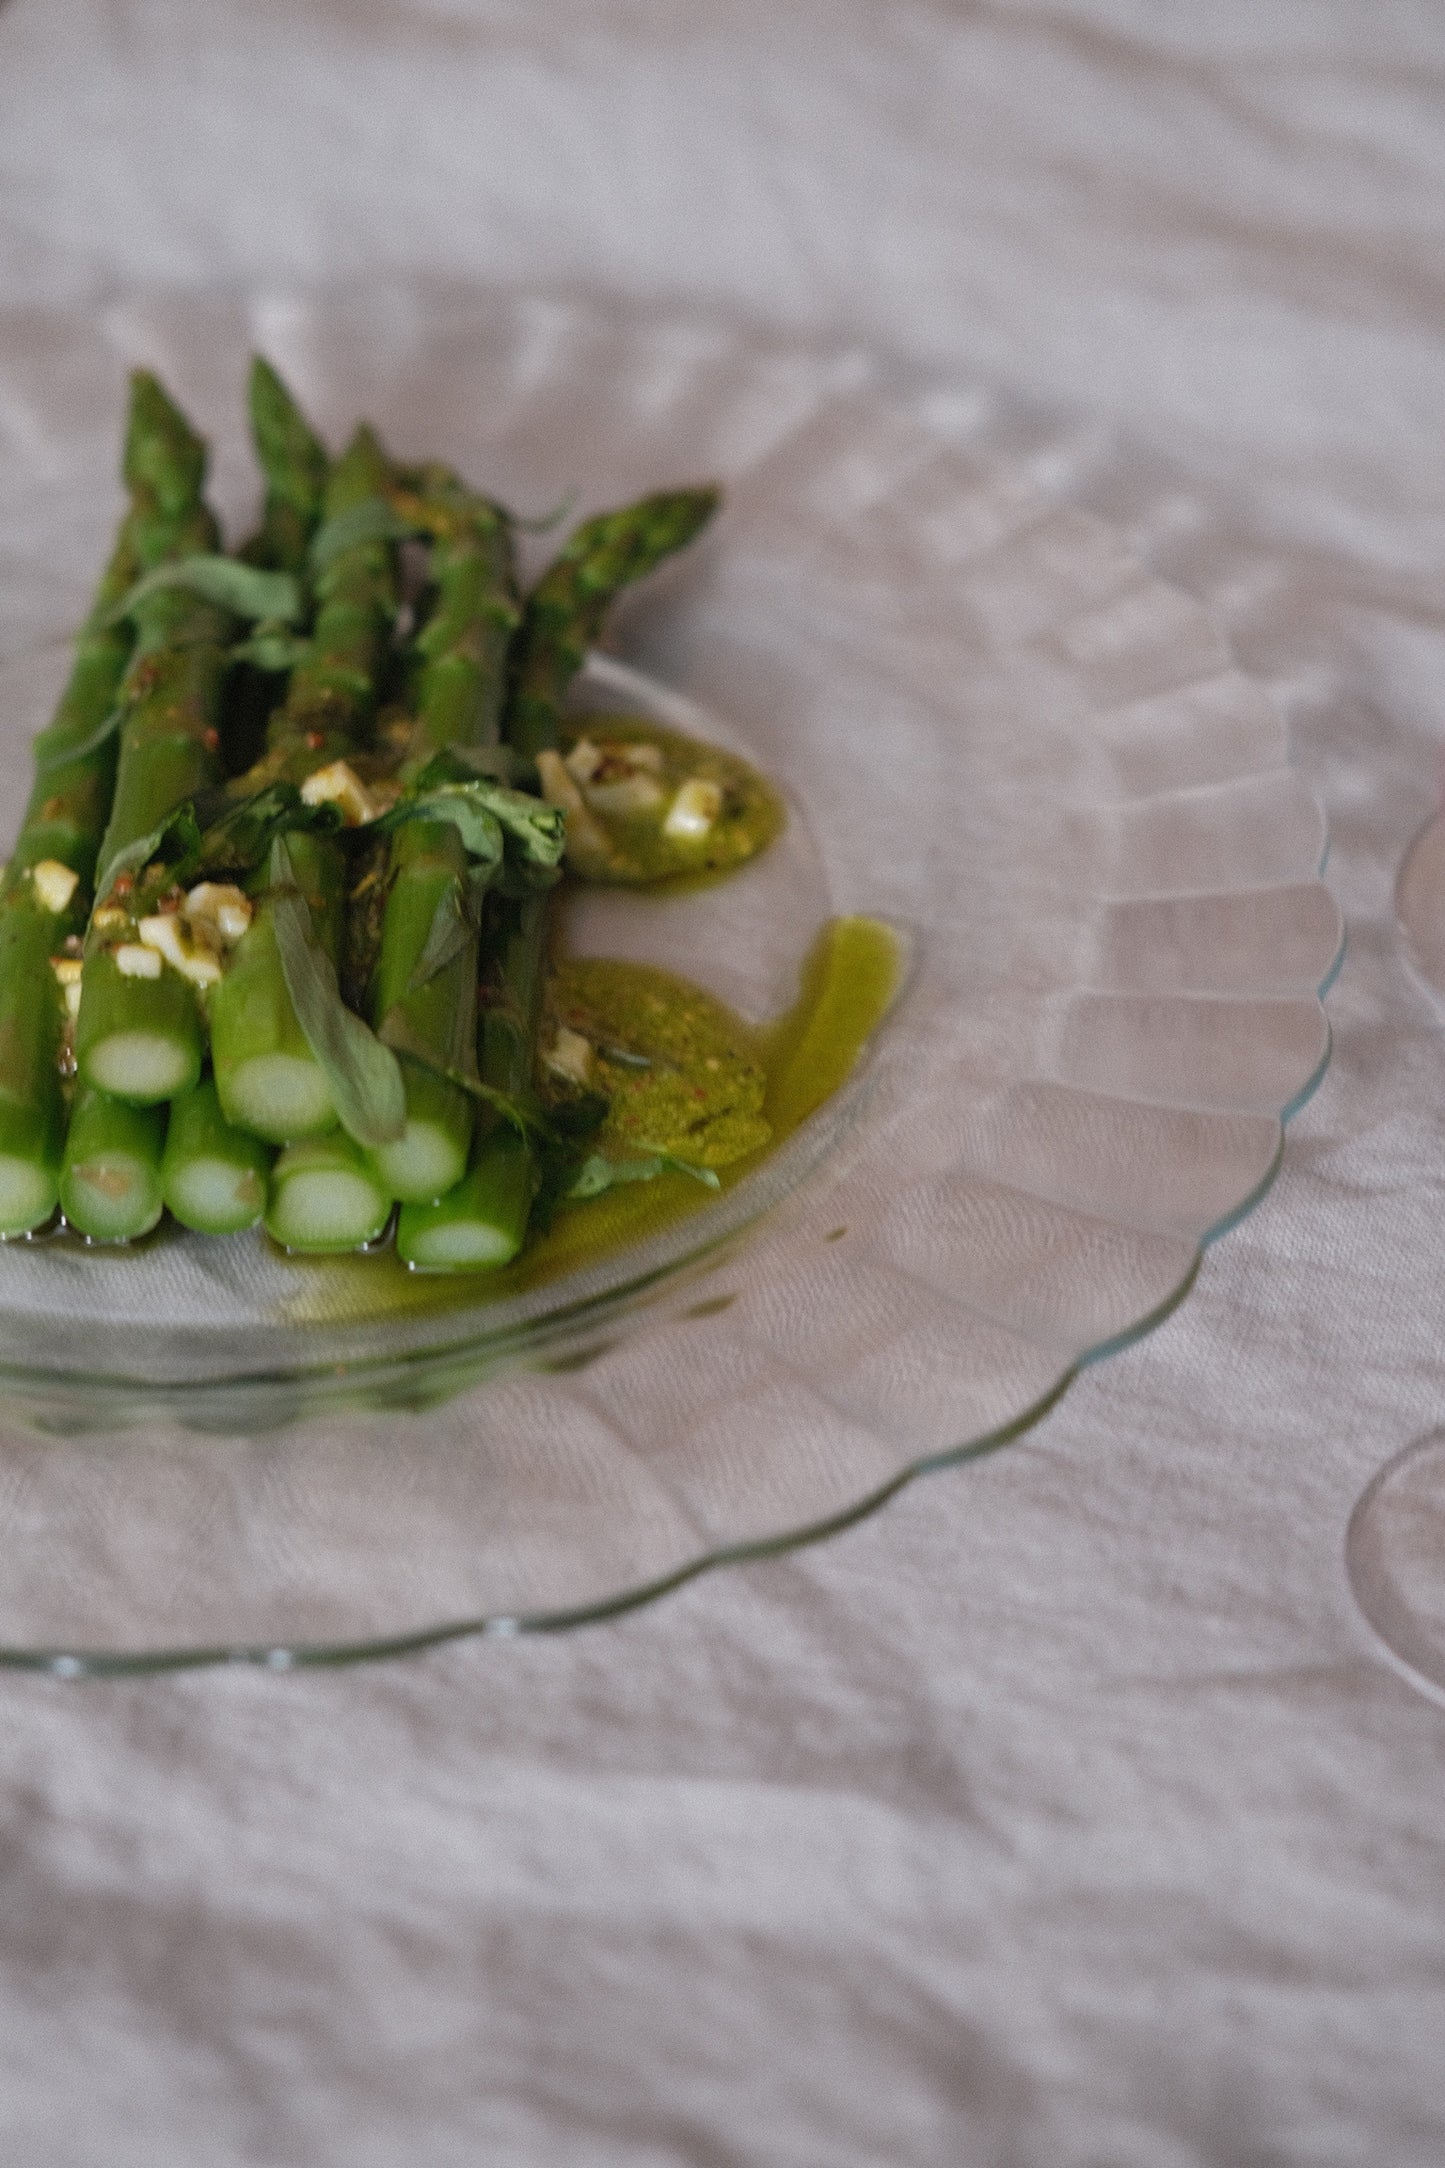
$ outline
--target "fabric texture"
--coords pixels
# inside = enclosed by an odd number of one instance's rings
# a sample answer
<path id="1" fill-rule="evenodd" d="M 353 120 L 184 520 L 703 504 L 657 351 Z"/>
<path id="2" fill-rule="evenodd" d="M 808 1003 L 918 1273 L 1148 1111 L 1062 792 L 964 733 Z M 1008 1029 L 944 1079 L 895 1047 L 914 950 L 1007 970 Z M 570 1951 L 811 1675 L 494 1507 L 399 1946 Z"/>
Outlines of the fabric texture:
<path id="1" fill-rule="evenodd" d="M 1087 1373 L 1039 1428 L 992 1460 L 913 1485 L 877 1517 L 813 1551 L 707 1577 L 646 1612 L 568 1637 L 473 1645 L 355 1673 L 234 1673 L 79 1687 L 17 1676 L 1 1683 L 0 2154 L 36 2168 L 446 2168 L 483 2159 L 554 2168 L 981 2162 L 987 2168 L 1334 2168 L 1365 2159 L 1428 2168 L 1445 2156 L 1445 1865 L 1439 1819 L 1445 1714 L 1389 1668 L 1354 1609 L 1341 1562 L 1348 1511 L 1374 1469 L 1442 1418 L 1437 1218 L 1445 1124 L 1440 1017 L 1408 975 L 1392 923 L 1395 866 L 1438 794 L 1445 673 L 1445 437 L 1440 428 L 1445 21 L 1406 0 L 1231 0 L 1187 13 L 1138 0 L 995 0 L 995 5 L 521 0 L 13 0 L 0 14 L 0 310 L 175 288 L 408 274 L 680 302 L 868 346 L 991 416 L 996 443 L 1051 489 L 1120 523 L 1152 565 L 1212 604 L 1289 713 L 1297 761 L 1326 804 L 1351 944 L 1331 1003 L 1336 1055 L 1263 1204 L 1210 1252 L 1189 1300 L 1150 1337 Z"/>

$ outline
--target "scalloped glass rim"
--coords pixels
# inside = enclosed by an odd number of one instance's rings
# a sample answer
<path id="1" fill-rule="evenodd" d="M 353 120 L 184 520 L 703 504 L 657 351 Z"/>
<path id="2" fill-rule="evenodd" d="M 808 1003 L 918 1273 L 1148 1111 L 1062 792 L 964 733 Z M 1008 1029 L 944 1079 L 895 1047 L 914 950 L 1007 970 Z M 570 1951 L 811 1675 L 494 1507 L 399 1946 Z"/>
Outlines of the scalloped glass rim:
<path id="1" fill-rule="evenodd" d="M 612 1347 L 523 1379 L 529 1404 L 585 1372 L 595 1402 L 612 1362 L 661 1384 L 647 1352 L 688 1317 L 700 1263 L 746 1267 L 722 1333 L 730 1346 L 776 1346 L 778 1374 L 837 1414 L 837 1466 L 802 1471 L 828 1499 L 704 1541 L 713 1496 L 688 1506 L 666 1562 L 570 1602 L 433 1605 L 430 1622 L 322 1633 L 153 1635 L 115 1648 L 78 1634 L 4 1638 L 0 1662 L 69 1673 L 142 1671 L 234 1659 L 284 1666 L 398 1653 L 462 1635 L 569 1627 L 646 1601 L 709 1567 L 816 1539 L 871 1511 L 915 1475 L 993 1450 L 1038 1420 L 1081 1367 L 1151 1328 L 1188 1293 L 1202 1249 L 1262 1196 L 1279 1162 L 1282 1125 L 1324 1074 L 1329 1038 L 1319 1001 L 1343 950 L 1338 910 L 1317 880 L 1325 842 L 1319 810 L 1287 765 L 1282 729 L 1198 605 L 1145 573 L 1104 523 L 1037 495 L 1018 466 L 957 422 L 961 403 L 902 390 L 867 358 L 769 341 L 743 326 L 552 296 L 437 294 L 400 286 L 382 293 L 131 300 L 85 331 L 61 313 L 19 360 L 21 407 L 44 420 L 57 373 L 45 357 L 98 337 L 111 354 L 180 366 L 180 389 L 210 426 L 218 337 L 260 336 L 330 423 L 355 409 L 358 376 L 385 429 L 410 415 L 470 417 L 459 379 L 501 386 L 500 416 L 473 430 L 502 456 L 498 487 L 527 503 L 552 501 L 569 418 L 582 411 L 598 496 L 706 461 L 729 481 L 732 507 L 715 544 L 627 634 L 653 675 L 736 717 L 743 742 L 810 810 L 832 905 L 919 929 L 915 977 L 823 1147 L 805 1131 L 809 1163 L 750 1219 L 745 1247 L 704 1213 L 691 1251 L 648 1277 L 643 1304 L 619 1286 L 600 1304 L 630 1328 Z M 871 1464 L 847 1379 L 788 1367 L 791 1318 L 766 1309 L 778 1272 L 823 1225 L 838 1194 L 873 1215 L 854 1282 L 902 1274 L 930 1330 L 956 1316 L 960 1343 L 937 1379 L 884 1369 L 893 1395 Z M 889 704 L 891 768 L 917 763 L 911 825 L 842 774 L 807 768 L 819 742 L 860 752 L 880 696 Z M 988 1398 L 967 1364 L 996 1341 L 1042 1353 L 1032 1389 L 1002 1362 L 996 1420 L 963 1422 L 961 1404 Z M 1201 1170 L 1169 1155 L 1176 1131 L 1234 1124 L 1251 1142 Z M 925 1214 L 880 1209 L 868 1159 L 884 1142 L 897 1154 Z M 32 553 L 40 596 L 57 563 L 83 562 L 65 507 Z M 926 880 L 896 848 L 922 811 L 949 849 Z M 966 775 L 936 761 L 944 741 L 966 743 Z M 1060 1138 L 1050 1091 L 1082 1124 Z M 891 876 L 859 887 L 857 858 Z M 61 429 L 49 450 L 63 467 L 73 448 Z M 655 1476 L 665 1503 L 676 1488 L 670 1465 Z M 794 1467 L 766 1471 L 782 1497 Z"/>

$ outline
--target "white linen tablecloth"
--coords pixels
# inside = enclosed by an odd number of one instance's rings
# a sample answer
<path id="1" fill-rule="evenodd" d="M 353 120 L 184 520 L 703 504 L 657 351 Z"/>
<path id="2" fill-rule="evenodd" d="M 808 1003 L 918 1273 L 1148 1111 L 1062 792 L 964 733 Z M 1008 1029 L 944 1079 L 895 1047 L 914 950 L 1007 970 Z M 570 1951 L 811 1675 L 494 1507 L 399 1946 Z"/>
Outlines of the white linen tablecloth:
<path id="1" fill-rule="evenodd" d="M 987 2168 L 1435 2168 L 1445 2156 L 1445 1713 L 1389 1669 L 1354 1611 L 1341 1564 L 1346 1515 L 1371 1471 L 1443 1412 L 1440 1249 L 1445 1037 L 1404 970 L 1391 922 L 1395 863 L 1436 796 L 1445 705 L 1445 13 L 1410 0 L 999 0 L 976 6 L 893 0 L 14 0 L 0 12 L 0 313 L 147 288 L 347 280 L 373 270 L 674 300 L 868 346 L 982 399 L 995 440 L 1056 489 L 1125 523 L 1155 566 L 1213 602 L 1290 711 L 1299 762 L 1327 803 L 1352 946 L 1331 1004 L 1338 1051 L 1265 1203 L 1210 1253 L 1189 1301 L 1152 1337 L 1087 1374 L 1035 1433 L 984 1464 L 916 1484 L 874 1519 L 812 1552 L 707 1577 L 646 1612 L 569 1637 L 469 1646 L 358 1672 L 281 1677 L 239 1672 L 87 1686 L 0 1679 L 0 2160 L 19 2168 L 628 2168 L 981 2163 Z"/>

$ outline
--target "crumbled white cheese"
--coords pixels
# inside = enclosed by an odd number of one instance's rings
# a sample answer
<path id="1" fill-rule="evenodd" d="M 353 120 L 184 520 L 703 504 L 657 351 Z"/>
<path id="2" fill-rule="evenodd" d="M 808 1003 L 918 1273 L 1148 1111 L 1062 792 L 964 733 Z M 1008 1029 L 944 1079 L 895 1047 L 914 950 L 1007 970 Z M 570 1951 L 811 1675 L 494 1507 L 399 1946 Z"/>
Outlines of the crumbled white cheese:
<path id="1" fill-rule="evenodd" d="M 59 915 L 68 908 L 79 881 L 79 874 L 63 862 L 53 859 L 43 859 L 32 866 L 32 880 L 37 895 L 44 908 Z"/>
<path id="2" fill-rule="evenodd" d="M 723 793 L 718 783 L 699 777 L 692 777 L 679 788 L 663 824 L 663 833 L 675 839 L 698 840 L 709 832 L 722 809 Z"/>
<path id="3" fill-rule="evenodd" d="M 379 809 L 361 779 L 346 760 L 337 760 L 315 771 L 301 783 L 300 792 L 303 802 L 312 806 L 328 803 L 338 805 L 346 826 L 358 826 L 375 818 Z"/>
<path id="4" fill-rule="evenodd" d="M 163 967 L 162 956 L 154 949 L 138 942 L 121 944 L 114 952 L 116 965 L 122 975 L 135 978 L 160 979 Z"/>
<path id="5" fill-rule="evenodd" d="M 559 1026 L 551 1048 L 543 1056 L 544 1064 L 550 1071 L 580 1086 L 586 1087 L 591 1080 L 593 1052 L 590 1042 L 581 1034 L 565 1026 Z"/>
<path id="6" fill-rule="evenodd" d="M 235 945 L 249 928 L 253 913 L 252 903 L 240 888 L 231 884 L 203 882 L 190 889 L 185 898 L 184 915 L 193 930 L 209 940 L 214 947 L 224 949 Z"/>

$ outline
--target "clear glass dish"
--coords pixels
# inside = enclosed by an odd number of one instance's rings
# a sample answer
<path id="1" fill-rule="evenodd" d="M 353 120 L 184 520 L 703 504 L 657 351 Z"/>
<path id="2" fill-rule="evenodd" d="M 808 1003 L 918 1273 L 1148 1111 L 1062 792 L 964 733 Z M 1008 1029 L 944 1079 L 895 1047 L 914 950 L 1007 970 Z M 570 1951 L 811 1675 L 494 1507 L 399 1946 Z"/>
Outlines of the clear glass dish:
<path id="1" fill-rule="evenodd" d="M 1145 573 L 1105 524 L 1039 496 L 1020 473 L 947 440 L 861 360 L 771 345 L 733 324 L 647 318 L 583 302 L 391 290 L 372 294 L 171 301 L 16 321 L 0 348 L 1 764 L 18 810 L 28 750 L 110 527 L 124 366 L 156 365 L 216 443 L 216 494 L 235 532 L 253 498 L 239 414 L 247 351 L 265 347 L 333 438 L 365 412 L 401 453 L 443 455 L 528 512 L 575 494 L 578 514 L 651 485 L 717 475 L 728 495 L 716 532 L 624 614 L 616 660 L 593 665 L 595 697 L 649 702 L 743 748 L 785 789 L 794 817 L 782 844 L 737 880 L 690 898 L 595 897 L 574 915 L 578 946 L 674 964 L 759 1020 L 788 1007 L 811 939 L 830 915 L 869 915 L 897 928 L 909 960 L 905 987 L 852 1082 L 736 1189 L 616 1254 L 505 1293 L 475 1281 L 439 1298 L 379 1259 L 287 1265 L 251 1236 L 216 1245 L 170 1234 L 126 1255 L 41 1243 L 0 1248 L 0 1660 L 81 1671 L 246 1657 L 279 1664 L 381 1653 L 458 1633 L 572 1623 L 642 1600 L 706 1565 L 805 1539 L 867 1511 L 918 1470 L 1002 1444 L 1048 1408 L 1080 1365 L 1154 1323 L 1188 1290 L 1202 1246 L 1257 1198 L 1277 1165 L 1284 1118 L 1320 1076 L 1329 1043 L 1320 997 L 1341 946 L 1319 810 L 1288 762 L 1282 722 L 1195 602 Z"/>
<path id="2" fill-rule="evenodd" d="M 1345 1557 L 1350 1586 L 1363 1615 L 1394 1663 L 1413 1685 L 1437 1701 L 1445 1702 L 1445 1432 L 1437 1430 L 1400 1451 L 1375 1473 L 1359 1499 L 1348 1523 Z"/>
<path id="3" fill-rule="evenodd" d="M 1414 836 L 1401 862 L 1396 885 L 1396 917 L 1406 954 L 1417 976 L 1437 1004 L 1445 1003 L 1445 816 L 1434 814 Z"/>

